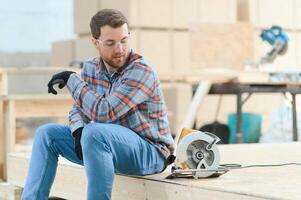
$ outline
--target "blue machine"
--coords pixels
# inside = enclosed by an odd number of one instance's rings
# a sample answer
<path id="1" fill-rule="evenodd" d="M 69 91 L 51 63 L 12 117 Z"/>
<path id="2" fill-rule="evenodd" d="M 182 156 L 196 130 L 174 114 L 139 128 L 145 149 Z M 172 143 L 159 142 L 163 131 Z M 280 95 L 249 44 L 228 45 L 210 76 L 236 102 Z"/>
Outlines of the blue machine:
<path id="1" fill-rule="evenodd" d="M 260 64 L 262 64 L 269 63 L 274 61 L 277 55 L 284 55 L 287 51 L 288 47 L 288 43 L 289 39 L 287 34 L 283 31 L 281 27 L 277 26 L 272 26 L 271 28 L 267 29 L 263 29 L 260 35 L 261 38 L 272 46 L 272 50 L 265 55 L 265 56 L 260 59 Z"/>

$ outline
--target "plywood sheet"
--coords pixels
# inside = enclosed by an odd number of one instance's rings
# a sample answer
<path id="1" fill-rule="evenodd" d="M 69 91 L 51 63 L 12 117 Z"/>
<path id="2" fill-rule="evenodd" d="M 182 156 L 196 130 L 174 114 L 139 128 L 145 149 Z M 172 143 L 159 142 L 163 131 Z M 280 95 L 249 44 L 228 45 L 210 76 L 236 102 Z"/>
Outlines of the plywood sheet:
<path id="1" fill-rule="evenodd" d="M 60 41 L 52 43 L 51 58 L 50 62 L 51 66 L 69 66 L 72 61 L 74 61 L 75 53 L 75 44 L 74 40 L 67 40 L 63 41 Z"/>
<path id="2" fill-rule="evenodd" d="M 244 64 L 248 60 L 252 60 L 254 52 L 253 33 L 253 29 L 251 25 L 247 23 L 226 24 L 216 23 L 198 23 L 191 26 L 191 62 L 193 68 L 202 68 L 207 67 L 211 68 L 218 67 L 229 68 L 242 69 Z"/>
<path id="3" fill-rule="evenodd" d="M 301 185 L 300 179 L 301 169 L 299 165 L 290 165 L 279 167 L 253 168 L 231 170 L 226 174 L 218 178 L 193 180 L 195 179 L 176 179 L 168 180 L 164 178 L 171 172 L 169 167 L 163 173 L 149 176 L 139 177 L 131 177 L 116 175 L 113 190 L 113 199 L 154 199 L 163 200 L 197 199 L 201 197 L 205 199 L 223 199 L 227 200 L 250 199 L 299 199 L 301 195 L 300 189 Z M 301 162 L 301 153 L 299 150 L 301 147 L 301 143 L 286 143 L 282 144 L 250 144 L 228 145 L 219 145 L 221 159 L 221 163 L 235 163 L 244 165 L 257 164 L 278 164 L 292 162 Z M 57 175 L 51 193 L 54 195 L 70 199 L 84 199 L 87 183 L 85 177 L 83 167 L 71 163 L 64 160 L 60 160 Z M 25 181 L 29 160 L 29 154 L 10 154 L 9 159 L 9 183 L 19 186 L 23 186 Z M 73 189 L 78 187 L 79 184 L 83 189 L 79 190 Z"/>

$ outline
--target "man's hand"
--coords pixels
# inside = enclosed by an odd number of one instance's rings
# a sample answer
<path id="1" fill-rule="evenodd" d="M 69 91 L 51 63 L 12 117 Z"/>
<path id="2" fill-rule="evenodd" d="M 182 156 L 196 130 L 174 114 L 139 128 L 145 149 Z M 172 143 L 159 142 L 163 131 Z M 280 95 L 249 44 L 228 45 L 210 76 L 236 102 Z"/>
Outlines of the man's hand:
<path id="1" fill-rule="evenodd" d="M 82 133 L 83 127 L 77 129 L 71 134 L 74 136 L 75 140 L 75 152 L 77 156 L 80 160 L 83 160 L 82 149 L 81 144 L 80 142 Z"/>
<path id="2" fill-rule="evenodd" d="M 62 89 L 66 85 L 69 78 L 72 73 L 76 73 L 72 71 L 65 71 L 63 72 L 58 73 L 54 75 L 53 75 L 51 79 L 48 83 L 48 93 L 51 93 L 56 95 L 57 93 L 57 91 L 52 87 L 56 84 L 60 84 L 58 85 L 59 89 Z"/>

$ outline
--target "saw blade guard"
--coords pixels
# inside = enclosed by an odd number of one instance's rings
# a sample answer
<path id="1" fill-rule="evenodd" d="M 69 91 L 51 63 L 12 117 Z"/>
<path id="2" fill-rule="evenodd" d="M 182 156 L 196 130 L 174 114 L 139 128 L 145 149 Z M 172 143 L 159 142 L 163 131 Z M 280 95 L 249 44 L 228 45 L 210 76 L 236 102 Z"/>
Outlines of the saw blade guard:
<path id="1" fill-rule="evenodd" d="M 182 138 L 179 142 L 177 147 L 176 154 L 175 166 L 184 170 L 197 169 L 204 170 L 200 173 L 196 172 L 198 177 L 207 177 L 216 172 L 213 171 L 218 169 L 220 162 L 220 155 L 216 143 L 220 141 L 218 137 L 211 133 L 198 131 L 193 131 Z M 206 170 L 210 170 L 207 173 Z"/>

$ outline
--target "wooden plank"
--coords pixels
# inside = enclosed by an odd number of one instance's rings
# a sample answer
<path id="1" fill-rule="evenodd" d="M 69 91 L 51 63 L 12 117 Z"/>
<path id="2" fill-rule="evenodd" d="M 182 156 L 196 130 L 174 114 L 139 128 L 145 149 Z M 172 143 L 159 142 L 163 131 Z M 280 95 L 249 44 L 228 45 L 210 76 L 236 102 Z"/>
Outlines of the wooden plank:
<path id="1" fill-rule="evenodd" d="M 250 0 L 237 0 L 237 20 L 240 21 L 250 22 L 251 21 L 250 6 L 251 6 L 250 4 Z"/>
<path id="2" fill-rule="evenodd" d="M 27 94 L 29 95 L 11 95 L 3 97 L 2 100 L 6 102 L 10 102 L 13 101 L 14 103 L 14 117 L 18 118 L 19 117 L 29 117 L 50 116 L 56 116 L 60 117 L 67 116 L 70 109 L 73 103 L 73 98 L 69 95 L 42 95 L 44 94 L 36 95 L 38 94 L 31 95 Z"/>
<path id="3" fill-rule="evenodd" d="M 73 99 L 63 100 L 57 99 L 59 100 L 50 100 L 52 101 L 46 100 L 37 100 L 21 101 L 23 100 L 16 101 L 15 106 L 15 116 L 18 117 L 41 117 L 43 116 L 48 117 L 52 116 L 59 117 L 67 117 L 70 109 L 73 103 Z"/>
<path id="4" fill-rule="evenodd" d="M 59 67 L 46 67 L 40 66 L 42 67 L 28 67 L 24 68 L 12 67 L 0 67 L 0 74 L 6 74 L 11 75 L 16 74 L 31 75 L 35 74 L 36 75 L 42 75 L 46 73 L 54 73 L 56 72 L 68 70 L 77 72 L 78 74 L 80 71 L 80 69 L 72 67 L 63 66 Z"/>
<path id="5" fill-rule="evenodd" d="M 8 93 L 8 84 L 7 86 L 8 82 L 8 79 L 7 74 L 3 73 L 0 73 L 0 94 L 3 95 Z"/>
<path id="6" fill-rule="evenodd" d="M 16 120 L 14 106 L 15 106 L 14 101 L 4 101 L 3 104 L 3 108 L 4 118 L 2 118 L 4 124 L 3 128 L 5 145 L 4 155 L 4 160 L 3 177 L 5 181 L 7 177 L 7 171 L 6 164 L 8 153 L 12 152 L 14 148 L 14 146 L 16 142 Z"/>
<path id="7" fill-rule="evenodd" d="M 301 151 L 298 151 L 299 148 L 301 148 L 301 142 L 289 142 L 285 143 L 264 143 L 242 144 L 220 145 L 218 147 L 221 154 L 221 163 L 239 163 L 243 165 L 260 164 L 274 164 L 294 162 L 301 162 Z M 238 151 L 240 153 L 234 153 Z"/>
<path id="8" fill-rule="evenodd" d="M 203 22 L 209 22 L 228 23 L 235 23 L 237 20 L 237 0 L 199 0 L 198 11 L 198 16 L 197 20 Z"/>
<path id="9" fill-rule="evenodd" d="M 4 130 L 4 121 L 1 119 L 4 119 L 3 108 L 3 101 L 0 101 L 0 178 L 4 178 L 4 173 L 3 169 L 4 171 L 5 159 L 5 144 L 4 137 L 5 139 L 4 135 L 5 137 Z"/>
<path id="10" fill-rule="evenodd" d="M 261 1 L 263 0 L 257 0 L 258 2 L 258 10 L 257 14 L 259 15 L 259 19 L 258 24 L 261 27 L 267 27 L 273 25 L 279 25 L 283 27 L 284 28 L 295 28 L 293 27 L 297 25 L 295 24 L 294 23 L 294 8 L 295 10 L 294 4 L 294 0 L 267 0 Z M 281 17 L 279 17 L 279 13 L 281 13 Z"/>
<path id="11" fill-rule="evenodd" d="M 183 28 L 188 29 L 191 22 L 196 21 L 198 18 L 198 10 L 199 12 L 198 5 L 199 0 L 190 0 L 188 4 L 187 1 L 183 0 L 173 0 L 172 5 L 172 27 L 175 28 Z"/>
<path id="12" fill-rule="evenodd" d="M 171 27 L 171 20 L 172 16 L 171 11 L 171 6 L 173 2 L 170 0 L 160 1 L 162 0 L 151 0 L 153 1 L 145 0 L 140 0 L 139 7 L 138 9 L 141 11 L 138 19 L 139 21 L 139 26 L 144 27 L 157 27 L 162 28 Z M 156 43 L 159 44 L 161 43 Z"/>
<path id="13" fill-rule="evenodd" d="M 74 0 L 73 18 L 74 20 L 74 33 L 81 35 L 85 34 L 89 34 L 90 32 L 89 24 L 92 16 L 98 11 L 100 10 L 101 0 L 90 0 L 88 4 L 85 0 Z"/>
<path id="14" fill-rule="evenodd" d="M 47 93 L 47 84 L 53 74 L 63 71 L 74 71 L 80 74 L 80 69 L 72 67 L 37 67 L 15 68 L 0 68 L 0 95 L 23 94 L 33 94 L 31 93 L 39 94 L 37 93 L 43 94 Z M 67 91 L 65 88 L 58 93 L 66 93 Z"/>
<path id="15" fill-rule="evenodd" d="M 184 32 L 177 31 L 179 32 L 174 32 L 172 36 L 173 36 L 172 45 L 173 45 L 172 52 L 172 63 L 171 70 L 169 73 L 173 75 L 176 74 L 184 74 L 188 72 L 191 72 L 190 61 L 191 52 L 190 35 L 188 31 L 182 31 Z"/>
<path id="16" fill-rule="evenodd" d="M 64 40 L 62 41 L 57 41 L 52 43 L 51 51 L 51 55 L 50 62 L 51 66 L 69 66 L 71 62 L 75 60 L 75 40 Z"/>
<path id="17" fill-rule="evenodd" d="M 82 62 L 92 57 L 94 57 L 98 56 L 98 52 L 97 51 L 93 45 L 91 40 L 91 36 L 89 34 L 88 36 L 84 36 L 80 38 L 75 41 L 75 60 L 78 61 L 82 61 Z"/>
<path id="18" fill-rule="evenodd" d="M 34 100 L 46 100 L 50 101 L 61 100 L 67 100 L 73 98 L 70 95 L 66 94 L 52 95 L 54 94 L 11 94 L 13 95 L 9 95 L 1 96 L 2 100 L 6 100 L 4 101 L 11 100 L 17 100 L 15 101 L 23 100 L 27 101 Z"/>
<path id="19" fill-rule="evenodd" d="M 143 56 L 150 62 L 153 67 L 157 71 L 159 75 L 164 74 L 168 74 L 172 71 L 171 70 L 172 48 L 171 47 L 172 44 L 171 33 L 167 31 L 153 30 L 141 30 L 140 33 L 140 51 Z M 158 44 L 160 44 L 160 48 L 158 48 Z"/>
<path id="20" fill-rule="evenodd" d="M 115 177 L 112 195 L 112 199 L 121 200 L 136 200 L 145 199 L 168 200 L 197 199 L 200 197 L 207 199 L 217 200 L 221 199 L 238 200 L 243 199 L 248 200 L 255 199 L 253 200 L 263 199 L 259 197 L 246 195 L 235 192 L 227 192 L 207 187 L 190 187 L 186 184 L 182 184 L 181 180 L 173 181 L 168 181 L 161 177 L 167 174 L 161 174 L 159 178 L 154 178 L 159 175 L 140 177 L 132 177 L 119 175 L 115 175 Z M 71 164 L 64 160 L 60 160 L 59 163 L 56 178 L 51 191 L 51 195 L 68 199 L 72 199 L 76 200 L 85 199 L 86 195 L 86 190 L 87 184 L 83 168 L 75 164 Z M 9 167 L 10 171 L 9 178 L 9 183 L 15 185 L 23 187 L 27 173 L 29 161 L 29 154 L 11 154 L 9 157 Z M 208 179 L 206 180 L 194 181 L 197 182 L 209 182 L 212 180 Z M 80 184 L 81 190 L 77 190 Z"/>
<path id="21" fill-rule="evenodd" d="M 301 195 L 300 186 L 301 170 L 300 166 L 294 165 L 289 166 L 258 168 L 251 168 L 231 170 L 226 174 L 218 178 L 193 180 L 195 179 L 174 179 L 170 180 L 165 178 L 170 172 L 170 168 L 166 169 L 163 173 L 149 176 L 139 177 L 131 177 L 116 175 L 113 193 L 113 199 L 197 199 L 202 196 L 206 199 L 299 199 Z M 301 142 L 293 143 L 271 144 L 247 144 L 219 145 L 221 160 L 221 164 L 234 163 L 246 165 L 255 164 L 278 164 L 290 162 L 301 162 Z M 60 160 L 59 163 L 58 171 L 51 194 L 69 199 L 85 199 L 86 178 L 82 167 L 71 163 L 65 160 Z M 16 154 L 10 154 L 8 162 L 9 169 L 8 180 L 10 184 L 22 187 L 26 178 L 29 159 L 29 153 L 20 153 Z M 82 190 L 76 190 L 79 184 Z"/>
<path id="22" fill-rule="evenodd" d="M 251 25 L 247 23 L 226 24 L 216 23 L 196 23 L 191 26 L 191 64 L 193 68 L 212 68 L 217 67 L 237 69 L 242 69 L 245 62 L 249 60 L 253 60 L 254 55 L 253 29 Z"/>

